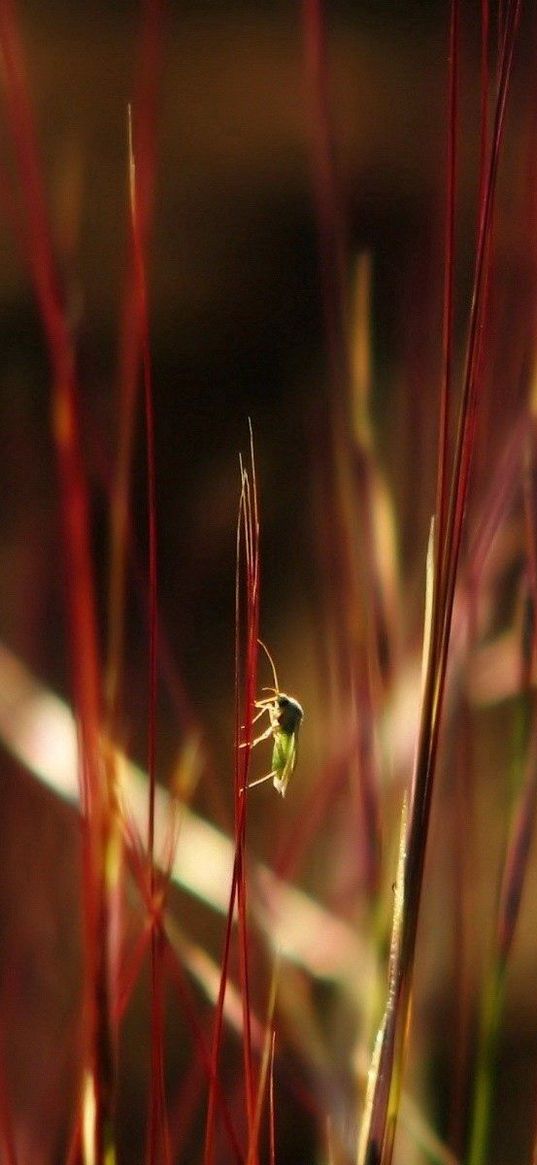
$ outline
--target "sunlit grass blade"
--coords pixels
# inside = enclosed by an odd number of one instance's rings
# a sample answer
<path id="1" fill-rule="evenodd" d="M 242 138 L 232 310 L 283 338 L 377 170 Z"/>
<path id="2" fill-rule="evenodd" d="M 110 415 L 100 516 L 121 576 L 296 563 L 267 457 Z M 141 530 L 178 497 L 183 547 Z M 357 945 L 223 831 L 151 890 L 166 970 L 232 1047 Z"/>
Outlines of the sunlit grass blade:
<path id="1" fill-rule="evenodd" d="M 388 973 L 388 986 L 387 1001 L 381 1026 L 378 1033 L 370 1067 L 357 1154 L 358 1165 L 368 1165 L 373 1162 L 380 1162 L 384 1156 L 386 1142 L 392 1144 L 397 1111 L 400 1080 L 397 1076 L 394 1082 L 394 1072 L 400 1072 L 400 1065 L 397 1061 L 396 1034 L 397 1010 L 400 990 L 398 981 L 403 912 L 406 889 L 405 876 L 407 853 L 407 806 L 405 798 L 402 810 L 397 875 L 394 887 L 394 900 L 391 944 Z"/>

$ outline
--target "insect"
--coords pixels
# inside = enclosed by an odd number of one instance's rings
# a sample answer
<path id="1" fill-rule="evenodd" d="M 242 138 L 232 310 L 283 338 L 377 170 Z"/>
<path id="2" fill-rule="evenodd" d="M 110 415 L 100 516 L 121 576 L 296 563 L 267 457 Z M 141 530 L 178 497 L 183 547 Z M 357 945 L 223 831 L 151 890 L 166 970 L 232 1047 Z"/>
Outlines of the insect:
<path id="1" fill-rule="evenodd" d="M 263 691 L 269 691 L 273 694 L 256 701 L 255 705 L 259 710 L 254 719 L 254 723 L 267 712 L 269 719 L 269 724 L 265 731 L 252 741 L 252 748 L 272 735 L 273 746 L 271 771 L 261 778 L 250 783 L 249 788 L 271 779 L 276 790 L 284 797 L 297 761 L 297 745 L 299 729 L 304 715 L 303 709 L 297 700 L 280 691 L 274 662 L 264 642 L 258 641 L 268 657 L 273 674 L 274 688 L 263 688 Z"/>

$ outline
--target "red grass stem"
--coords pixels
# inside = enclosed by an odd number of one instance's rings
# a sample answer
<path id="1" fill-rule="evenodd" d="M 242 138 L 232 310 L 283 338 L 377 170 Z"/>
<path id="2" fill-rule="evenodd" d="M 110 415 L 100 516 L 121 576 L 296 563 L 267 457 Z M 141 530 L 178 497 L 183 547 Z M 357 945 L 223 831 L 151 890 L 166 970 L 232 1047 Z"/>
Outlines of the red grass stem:
<path id="1" fill-rule="evenodd" d="M 139 296 L 137 269 L 139 258 L 135 253 L 131 231 L 131 253 L 121 318 L 119 342 L 119 422 L 117 437 L 117 455 L 112 486 L 111 508 L 110 568 L 106 692 L 109 733 L 113 738 L 117 730 L 123 656 L 125 581 L 128 541 L 129 487 L 142 339 L 137 304 Z M 133 104 L 137 149 L 136 198 L 138 232 L 142 252 L 146 253 L 150 241 L 156 164 L 156 132 L 158 83 L 162 52 L 162 0 L 143 0 L 137 90 Z"/>
<path id="2" fill-rule="evenodd" d="M 237 528 L 237 558 L 235 595 L 236 611 L 235 636 L 235 687 L 236 693 L 235 716 L 235 854 L 221 968 L 219 995 L 215 1012 L 204 1156 L 204 1165 L 213 1165 L 218 1067 L 223 1025 L 223 1012 L 230 954 L 231 934 L 235 908 L 237 903 L 239 935 L 239 955 L 243 1010 L 243 1055 L 245 1090 L 245 1104 L 249 1145 L 253 1143 L 256 1092 L 253 1069 L 251 1035 L 245 849 L 248 775 L 252 740 L 252 725 L 256 693 L 259 616 L 259 525 L 253 437 L 250 423 L 250 476 L 241 464 L 241 490 Z M 243 705 L 240 699 L 242 646 L 241 565 L 244 558 L 246 602 L 245 623 L 246 654 Z M 241 725 L 244 721 L 246 747 L 241 748 Z M 252 1159 L 253 1165 L 257 1160 L 257 1145 Z"/>
<path id="3" fill-rule="evenodd" d="M 25 218 L 25 254 L 46 338 L 52 373 L 52 412 L 59 478 L 67 584 L 68 623 L 75 706 L 79 737 L 79 777 L 82 814 L 83 893 L 84 897 L 84 1049 L 81 1076 L 94 1092 L 95 1114 L 89 1133 L 93 1158 L 100 1165 L 111 1124 L 111 1053 L 108 1008 L 107 956 L 108 943 L 103 858 L 105 833 L 108 825 L 108 810 L 100 745 L 101 700 L 89 531 L 89 505 L 80 449 L 75 352 L 53 256 L 32 107 L 29 96 L 23 49 L 18 33 L 16 10 L 13 0 L 6 0 L 0 6 L 0 37 L 8 118 L 18 170 Z"/>
<path id="4" fill-rule="evenodd" d="M 410 1013 L 414 958 L 433 783 L 443 702 L 455 588 L 475 432 L 479 387 L 477 380 L 480 340 L 484 319 L 497 174 L 505 111 L 520 6 L 518 0 L 510 7 L 503 47 L 490 161 L 480 221 L 473 295 L 470 315 L 468 349 L 452 475 L 451 493 L 446 526 L 445 552 L 437 559 L 437 573 L 434 583 L 431 642 L 427 664 L 407 835 L 403 898 L 392 940 L 393 957 L 390 974 L 390 991 L 379 1050 L 378 1070 L 371 1105 L 367 1135 L 364 1139 L 363 1161 L 378 1160 L 381 1165 L 390 1165 L 392 1155 Z"/>
<path id="5" fill-rule="evenodd" d="M 459 7 L 458 0 L 452 0 L 451 9 L 449 43 L 448 120 L 447 178 L 446 184 L 447 198 L 444 262 L 443 350 L 443 373 L 440 398 L 436 507 L 437 521 L 436 540 L 438 565 L 443 557 L 447 501 L 446 487 L 449 443 L 450 405 L 452 378 L 453 317 L 454 241 L 456 198 L 458 107 L 458 77 Z"/>
<path id="6" fill-rule="evenodd" d="M 149 797 L 147 846 L 150 895 L 152 906 L 155 900 L 157 885 L 154 848 L 155 838 L 156 736 L 157 692 L 157 596 L 158 590 L 157 567 L 157 510 L 153 394 L 144 249 L 141 220 L 138 209 L 136 165 L 131 123 L 129 118 L 129 161 L 131 221 L 137 297 L 136 311 L 142 348 L 147 458 L 147 488 L 149 555 L 149 666 L 148 689 L 148 763 Z M 148 1165 L 156 1165 L 163 1158 L 167 1164 L 170 1160 L 166 1120 L 166 1107 L 164 1073 L 164 1013 L 162 967 L 162 933 L 160 920 L 151 912 L 151 1069 L 147 1157 Z"/>

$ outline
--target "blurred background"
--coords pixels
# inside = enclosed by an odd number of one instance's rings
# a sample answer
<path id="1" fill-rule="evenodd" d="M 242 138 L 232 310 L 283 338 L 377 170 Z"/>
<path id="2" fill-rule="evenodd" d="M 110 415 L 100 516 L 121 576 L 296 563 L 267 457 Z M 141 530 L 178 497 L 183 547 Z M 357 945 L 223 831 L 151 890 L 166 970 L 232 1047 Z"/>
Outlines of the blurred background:
<path id="1" fill-rule="evenodd" d="M 240 452 L 247 455 L 249 418 L 254 432 L 261 524 L 261 634 L 276 659 L 279 683 L 306 708 L 299 764 L 285 804 L 264 784 L 250 800 L 250 845 L 255 858 L 293 870 L 291 879 L 356 931 L 371 923 L 371 877 L 385 893 L 382 949 L 385 954 L 402 786 L 410 774 L 415 726 L 426 546 L 433 501 L 442 331 L 443 238 L 446 192 L 448 5 L 429 1 L 325 5 L 331 141 L 334 155 L 345 324 L 367 426 L 353 492 L 337 455 L 341 391 L 330 355 L 323 305 L 326 277 L 318 220 L 320 110 L 307 59 L 300 5 L 205 2 L 172 4 L 163 15 L 155 92 L 156 168 L 147 251 L 156 448 L 159 596 L 162 636 L 158 715 L 158 778 L 173 784 L 188 734 L 202 731 L 204 758 L 191 793 L 196 811 L 228 833 L 232 821 L 235 554 Z M 119 428 L 120 330 L 129 265 L 127 109 L 142 84 L 145 66 L 139 5 L 26 0 L 19 8 L 54 246 L 78 359 L 81 429 L 91 502 L 91 531 L 101 642 L 106 643 L 110 493 Z M 22 1162 L 64 1161 L 76 1050 L 79 899 L 76 814 L 44 788 L 2 751 L 2 1055 Z M 50 418 L 50 376 L 42 330 L 17 235 L 21 207 L 5 108 L 0 122 L 2 165 L 0 233 L 0 633 L 2 641 L 43 683 L 71 703 L 58 493 Z M 473 485 L 474 518 L 531 384 L 535 271 L 533 224 L 534 19 L 529 5 L 522 18 L 499 182 L 495 261 L 486 357 L 487 397 Z M 284 1039 L 278 1162 L 351 1159 L 357 1119 L 355 1070 L 363 1003 L 351 1002 L 337 981 L 311 982 L 290 980 L 289 1005 L 320 1030 Z M 426 904 L 413 1086 L 433 1098 L 429 1108 L 447 1138 L 451 1061 L 440 1049 L 456 998 L 466 1000 L 466 1056 L 477 1026 L 472 977 L 453 986 L 452 942 L 438 915 L 454 894 L 446 821 L 458 811 L 449 772 L 454 753 L 447 748 L 434 824 L 433 903 Z M 133 461 L 125 655 L 120 737 L 130 756 L 144 766 L 147 747 L 147 539 L 145 430 L 139 404 Z M 460 169 L 457 195 L 455 371 L 462 370 L 475 244 L 479 174 L 480 37 L 474 4 L 461 9 Z M 466 736 L 488 777 L 473 809 L 479 835 L 466 874 L 476 881 L 476 911 L 492 914 L 508 789 L 512 690 L 474 720 Z M 513 1042 L 507 1034 L 504 1061 L 514 1061 L 499 1129 L 509 1128 L 510 1155 L 499 1133 L 494 1161 L 527 1160 L 534 1092 L 536 1017 L 527 992 L 535 961 L 525 947 L 516 980 Z M 362 694 L 354 671 L 367 640 L 373 626 L 376 663 L 366 701 L 373 719 L 392 709 L 392 738 L 370 746 L 369 759 L 380 783 L 382 861 L 368 853 L 366 801 L 345 757 Z M 330 557 L 338 508 L 329 490 L 340 489 L 358 592 L 362 546 L 371 542 L 360 501 L 360 479 L 367 480 L 376 524 L 381 616 L 362 599 L 351 612 L 338 565 Z M 128 1020 L 120 1098 L 122 1161 L 139 1161 L 147 1066 L 135 1050 L 145 1038 L 143 990 Z M 522 570 L 523 523 L 518 510 L 501 545 L 486 592 L 485 636 L 511 626 Z M 176 891 L 180 923 L 218 962 L 222 931 L 208 910 Z M 186 1053 L 180 1019 L 170 1007 L 171 1091 L 180 1095 Z M 315 822 L 316 791 L 329 772 L 335 783 L 325 815 L 300 842 L 300 822 Z M 325 1105 L 339 1131 L 332 1157 L 318 1147 Z M 357 637 L 342 669 L 338 657 L 337 624 Z M 426 1160 L 414 1131 L 400 1149 L 401 1162 Z M 200 1100 L 184 1158 L 199 1160 Z M 501 6 L 491 8 L 491 45 L 501 23 Z M 260 776 L 271 753 L 253 759 Z M 473 915 L 470 945 L 481 949 Z M 237 1088 L 229 1052 L 229 1092 Z M 260 683 L 273 682 L 260 661 Z"/>

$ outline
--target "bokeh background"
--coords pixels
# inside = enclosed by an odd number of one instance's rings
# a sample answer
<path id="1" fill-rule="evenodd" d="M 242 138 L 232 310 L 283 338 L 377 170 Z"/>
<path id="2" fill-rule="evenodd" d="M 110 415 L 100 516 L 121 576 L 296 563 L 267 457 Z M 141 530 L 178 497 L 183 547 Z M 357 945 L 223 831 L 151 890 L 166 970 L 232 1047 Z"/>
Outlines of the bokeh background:
<path id="1" fill-rule="evenodd" d="M 276 658 L 280 680 L 306 707 L 300 766 L 285 806 L 264 785 L 251 812 L 251 849 L 264 860 L 293 843 L 293 830 L 333 746 L 326 638 L 341 599 L 322 555 L 323 495 L 318 482 L 331 456 L 323 425 L 333 399 L 324 325 L 314 177 L 315 106 L 307 74 L 299 4 L 199 3 L 170 5 L 162 24 L 157 102 L 156 177 L 148 266 L 156 439 L 159 593 L 164 645 L 158 716 L 158 777 L 169 783 L 184 739 L 186 705 L 201 724 L 216 778 L 195 790 L 198 811 L 229 827 L 232 798 L 235 542 L 239 487 L 239 451 L 248 452 L 248 418 L 254 431 L 262 531 L 262 634 Z M 349 297 L 360 254 L 370 261 L 371 407 L 377 469 L 391 498 L 399 602 L 392 646 L 395 658 L 417 663 L 422 615 L 424 559 L 433 495 L 441 340 L 442 252 L 445 180 L 448 5 L 422 3 L 329 3 L 326 12 L 331 111 Z M 109 494 L 118 427 L 118 337 L 128 249 L 127 110 L 140 78 L 140 12 L 134 3 L 27 2 L 19 5 L 55 247 L 78 355 L 81 423 L 90 492 L 95 573 L 103 642 L 106 622 Z M 70 1035 L 77 1006 L 79 943 L 76 816 L 2 753 L 1 805 L 4 1056 L 24 1161 L 62 1161 L 77 1036 Z M 49 371 L 39 320 L 12 223 L 18 205 L 8 130 L 2 114 L 0 147 L 5 171 L 0 222 L 0 626 L 2 639 L 42 681 L 69 700 L 70 680 L 57 484 L 50 421 Z M 530 234 L 534 23 L 529 5 L 522 22 L 500 179 L 493 313 L 487 360 L 498 372 L 490 382 L 487 425 L 476 473 L 477 493 L 527 390 L 531 351 L 535 255 Z M 144 765 L 147 743 L 147 683 L 145 439 L 141 408 L 132 477 L 132 528 L 122 732 L 129 753 Z M 479 148 L 479 35 L 475 5 L 462 10 L 460 173 L 457 204 L 456 367 L 462 366 L 475 234 Z M 343 787 L 296 874 L 306 889 L 357 924 L 364 860 L 352 858 L 360 810 Z M 450 970 L 442 963 L 443 937 L 435 932 L 423 965 L 423 1022 L 434 1030 L 426 1053 L 440 1098 L 450 1068 L 439 1052 L 444 1010 L 449 1024 Z M 334 1073 L 323 1084 L 352 1141 L 353 1087 L 345 1012 L 328 987 L 319 989 Z M 536 1025 L 526 992 L 529 956 L 524 953 L 515 1020 L 507 1124 L 513 1137 L 514 1095 L 531 1113 Z M 122 1112 L 126 1161 L 137 1161 L 146 1067 L 131 1051 L 145 1037 L 142 1001 L 130 1027 Z M 495 732 L 489 746 L 491 854 L 475 876 L 496 885 L 504 759 Z M 309 1125 L 295 1096 L 282 1118 L 281 1161 L 307 1160 Z M 201 909 L 181 898 L 178 912 L 217 958 L 221 932 Z M 436 812 L 438 904 L 443 894 L 442 824 L 451 804 L 448 784 Z M 504 604 L 508 620 L 518 575 L 516 548 L 507 562 Z M 309 1065 L 309 1085 L 314 1095 L 320 1081 Z M 493 1160 L 516 1160 L 503 1146 Z M 512 1082 L 532 1078 L 524 1091 Z"/>

